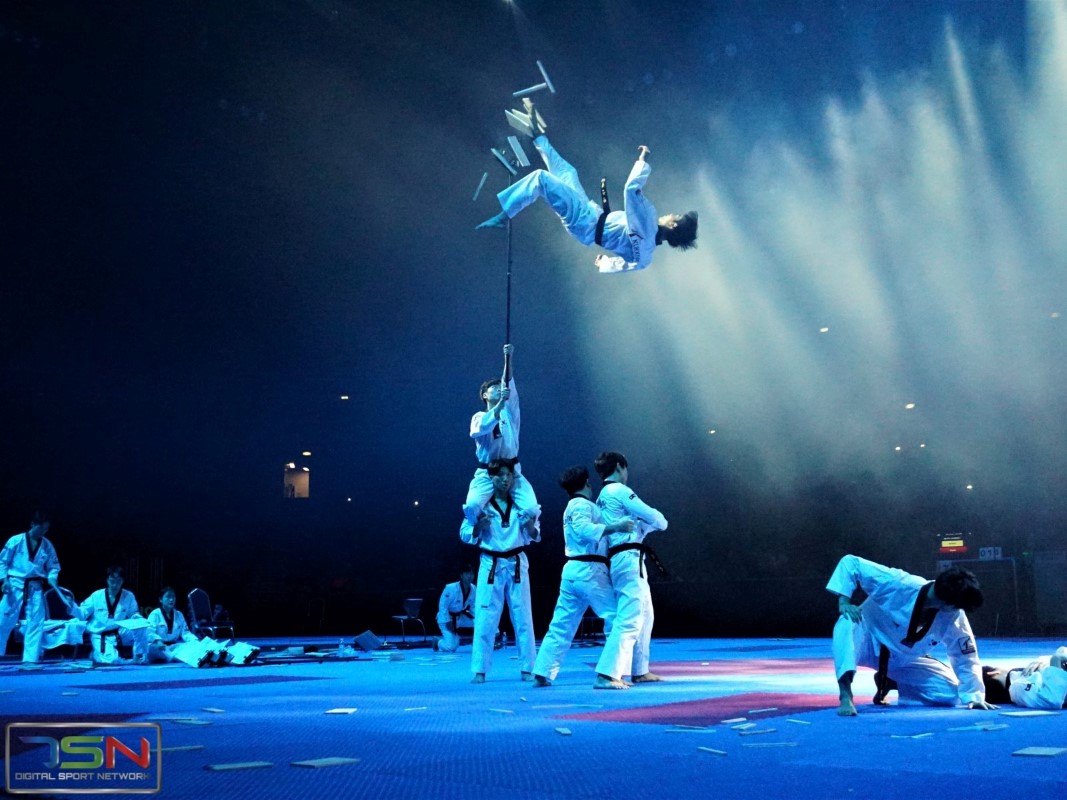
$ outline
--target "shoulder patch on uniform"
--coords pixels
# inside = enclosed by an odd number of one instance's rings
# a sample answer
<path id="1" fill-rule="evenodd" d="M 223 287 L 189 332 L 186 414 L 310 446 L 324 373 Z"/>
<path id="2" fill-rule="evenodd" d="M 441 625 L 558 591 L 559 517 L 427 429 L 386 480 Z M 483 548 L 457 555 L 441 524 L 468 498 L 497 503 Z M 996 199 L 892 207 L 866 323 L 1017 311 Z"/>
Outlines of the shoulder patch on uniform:
<path id="1" fill-rule="evenodd" d="M 977 651 L 975 640 L 971 637 L 964 637 L 959 642 L 959 648 L 961 653 L 966 654 L 973 654 Z"/>
<path id="2" fill-rule="evenodd" d="M 631 493 L 628 498 L 632 500 L 636 498 L 636 493 Z"/>

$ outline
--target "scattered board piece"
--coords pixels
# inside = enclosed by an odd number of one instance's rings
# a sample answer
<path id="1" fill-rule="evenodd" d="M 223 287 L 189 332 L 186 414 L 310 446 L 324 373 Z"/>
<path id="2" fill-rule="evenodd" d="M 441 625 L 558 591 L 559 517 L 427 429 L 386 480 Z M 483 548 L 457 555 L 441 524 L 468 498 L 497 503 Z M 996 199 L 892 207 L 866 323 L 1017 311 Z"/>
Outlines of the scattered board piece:
<path id="1" fill-rule="evenodd" d="M 1067 752 L 1067 748 L 1059 747 L 1046 747 L 1034 746 L 1032 747 L 1027 747 L 1012 753 L 1013 756 L 1026 756 L 1049 757 L 1055 757 Z"/>
<path id="2" fill-rule="evenodd" d="M 324 712 L 326 714 L 350 714 L 355 713 L 358 709 L 354 707 L 341 707 L 337 708 L 330 709 Z"/>
<path id="3" fill-rule="evenodd" d="M 758 735 L 765 734 L 775 733 L 777 729 L 771 728 L 765 729 L 749 730 L 741 731 L 739 735 L 744 736 Z"/>
<path id="4" fill-rule="evenodd" d="M 1020 711 L 1004 711 L 1000 712 L 1000 716 L 1019 717 L 1031 717 L 1057 715 L 1061 712 L 1046 710 L 1022 710 Z"/>
<path id="5" fill-rule="evenodd" d="M 266 768 L 274 766 L 271 762 L 261 761 L 252 761 L 248 762 L 238 762 L 206 765 L 205 769 L 211 771 L 230 771 Z"/>
<path id="6" fill-rule="evenodd" d="M 318 768 L 360 763 L 360 759 L 356 758 L 336 757 L 325 757 L 322 758 L 291 762 L 291 766 L 314 768 Z"/>
<path id="7" fill-rule="evenodd" d="M 561 735 L 568 736 L 573 735 L 570 729 L 563 727 L 558 727 L 554 730 Z"/>
<path id="8" fill-rule="evenodd" d="M 791 747 L 797 746 L 797 742 L 777 742 L 761 743 L 753 742 L 751 743 L 742 743 L 742 747 L 755 748 Z"/>
<path id="9" fill-rule="evenodd" d="M 750 710 L 747 712 L 749 715 L 765 713 L 773 712 L 779 709 L 776 707 L 767 707 L 769 708 L 756 709 Z"/>
<path id="10" fill-rule="evenodd" d="M 721 756 L 726 756 L 729 754 L 725 751 L 719 750 L 713 748 L 698 746 L 697 749 L 701 751 Z"/>
<path id="11" fill-rule="evenodd" d="M 813 724 L 809 721 L 800 720 L 796 719 L 790 719 L 792 718 L 786 720 L 786 722 L 794 724 L 803 725 L 810 725 Z"/>

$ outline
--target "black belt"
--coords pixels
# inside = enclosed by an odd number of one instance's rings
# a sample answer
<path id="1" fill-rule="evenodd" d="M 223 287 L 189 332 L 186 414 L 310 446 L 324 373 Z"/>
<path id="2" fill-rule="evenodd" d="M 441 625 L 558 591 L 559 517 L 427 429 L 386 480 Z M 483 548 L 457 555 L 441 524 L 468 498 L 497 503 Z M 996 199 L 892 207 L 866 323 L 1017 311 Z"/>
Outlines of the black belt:
<path id="1" fill-rule="evenodd" d="M 117 629 L 109 631 L 102 632 L 99 634 L 100 638 L 99 650 L 102 654 L 105 650 L 105 637 L 112 636 L 115 640 L 116 649 L 121 642 L 120 631 Z"/>
<path id="2" fill-rule="evenodd" d="M 519 464 L 519 457 L 503 459 L 496 459 L 501 462 L 506 463 L 513 467 Z M 488 469 L 489 464 L 482 462 L 478 462 L 477 468 L 482 469 Z"/>
<path id="3" fill-rule="evenodd" d="M 502 558 L 506 559 L 521 553 L 526 549 L 524 545 L 507 551 L 494 551 L 482 548 L 479 548 L 481 553 L 492 556 L 493 562 L 488 577 L 488 583 L 493 585 L 495 578 L 495 574 L 497 566 L 497 561 Z M 521 561 L 516 559 L 514 579 L 516 583 L 521 583 Z"/>
<path id="4" fill-rule="evenodd" d="M 649 557 L 662 575 L 667 576 L 667 571 L 657 556 L 652 548 L 642 542 L 631 542 L 608 547 L 608 555 L 610 559 L 617 554 L 625 551 L 636 550 Z M 642 558 L 640 562 L 639 573 L 640 577 L 645 577 L 644 568 L 644 559 Z"/>
<path id="5" fill-rule="evenodd" d="M 594 563 L 601 563 L 610 568 L 610 557 L 592 554 L 587 555 L 567 556 L 565 560 L 574 561 Z"/>

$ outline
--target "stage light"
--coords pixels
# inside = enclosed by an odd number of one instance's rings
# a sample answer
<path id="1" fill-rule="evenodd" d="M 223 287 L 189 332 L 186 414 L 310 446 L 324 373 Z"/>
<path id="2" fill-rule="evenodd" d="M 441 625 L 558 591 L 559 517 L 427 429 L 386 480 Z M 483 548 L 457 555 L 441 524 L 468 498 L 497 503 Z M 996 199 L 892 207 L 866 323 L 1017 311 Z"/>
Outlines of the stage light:
<path id="1" fill-rule="evenodd" d="M 821 327 L 819 330 L 820 333 L 828 333 L 829 331 L 829 327 Z"/>
<path id="2" fill-rule="evenodd" d="M 417 507 L 420 505 L 419 501 L 417 500 L 414 501 L 414 506 Z"/>
<path id="3" fill-rule="evenodd" d="M 915 408 L 915 403 L 906 403 L 904 407 L 905 409 L 910 410 Z"/>
<path id="4" fill-rule="evenodd" d="M 897 445 L 894 449 L 899 452 L 900 451 L 902 450 L 902 447 L 899 445 Z"/>
<path id="5" fill-rule="evenodd" d="M 969 491 L 973 490 L 973 486 L 972 484 L 968 484 L 967 486 L 966 484 L 966 489 Z"/>
<path id="6" fill-rule="evenodd" d="M 352 502 L 352 498 L 351 497 L 347 497 L 349 498 L 346 498 L 346 502 Z"/>
<path id="7" fill-rule="evenodd" d="M 342 401 L 346 401 L 349 400 L 349 395 L 341 395 L 340 398 Z"/>
<path id="8" fill-rule="evenodd" d="M 310 472 L 310 469 L 307 467 L 303 467 L 302 470 L 306 472 Z"/>
<path id="9" fill-rule="evenodd" d="M 924 443 L 920 443 L 919 447 L 921 448 L 925 448 L 926 446 L 926 444 Z"/>
<path id="10" fill-rule="evenodd" d="M 290 462 L 286 464 L 286 468 L 289 469 L 295 469 L 295 463 L 291 462 Z"/>
<path id="11" fill-rule="evenodd" d="M 303 451 L 302 454 L 302 456 L 308 457 L 312 455 L 311 451 Z"/>
<path id="12" fill-rule="evenodd" d="M 709 429 L 708 432 L 709 435 L 713 435 L 716 433 L 716 429 Z"/>

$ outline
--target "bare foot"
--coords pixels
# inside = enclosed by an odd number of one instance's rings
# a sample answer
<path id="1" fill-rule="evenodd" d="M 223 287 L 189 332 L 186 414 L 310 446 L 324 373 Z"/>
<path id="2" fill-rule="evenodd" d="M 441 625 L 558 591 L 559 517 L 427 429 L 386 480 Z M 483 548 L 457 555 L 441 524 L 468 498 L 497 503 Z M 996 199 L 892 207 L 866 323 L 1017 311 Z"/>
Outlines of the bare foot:
<path id="1" fill-rule="evenodd" d="M 663 678 L 651 672 L 648 672 L 641 675 L 632 676 L 631 680 L 633 684 L 656 682 L 661 682 Z"/>
<path id="2" fill-rule="evenodd" d="M 481 684 L 485 683 L 485 673 L 476 673 L 470 682 L 473 684 Z"/>
<path id="3" fill-rule="evenodd" d="M 529 682 L 534 681 L 534 677 L 531 672 L 523 671 L 521 674 L 521 680 L 524 682 Z"/>
<path id="4" fill-rule="evenodd" d="M 593 689 L 605 689 L 620 690 L 630 688 L 630 685 L 619 679 L 615 679 L 608 676 L 598 674 L 593 685 Z"/>
<path id="5" fill-rule="evenodd" d="M 543 676 L 535 674 L 533 677 L 534 683 L 537 688 L 547 687 L 552 685 L 550 680 Z"/>
<path id="6" fill-rule="evenodd" d="M 858 713 L 852 698 L 850 697 L 841 697 L 838 711 L 838 715 L 844 717 L 857 716 Z"/>
<path id="7" fill-rule="evenodd" d="M 501 228 L 505 227 L 508 219 L 507 215 L 503 212 L 488 219 L 476 226 L 476 229 Z"/>

